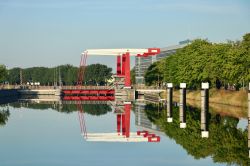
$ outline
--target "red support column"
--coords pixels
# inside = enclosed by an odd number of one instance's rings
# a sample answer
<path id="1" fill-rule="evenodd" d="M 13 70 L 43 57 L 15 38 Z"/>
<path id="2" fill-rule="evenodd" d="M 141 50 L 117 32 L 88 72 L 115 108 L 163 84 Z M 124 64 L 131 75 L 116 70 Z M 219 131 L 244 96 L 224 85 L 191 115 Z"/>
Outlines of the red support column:
<path id="1" fill-rule="evenodd" d="M 121 56 L 117 56 L 117 75 L 121 75 Z"/>
<path id="2" fill-rule="evenodd" d="M 124 113 L 120 116 L 122 116 L 122 135 L 125 135 L 126 126 L 125 125 L 125 114 Z"/>
<path id="3" fill-rule="evenodd" d="M 125 107 L 125 115 L 126 115 L 125 119 L 126 123 L 126 127 L 125 134 L 128 139 L 130 136 L 130 112 L 131 104 L 125 104 L 124 109 Z"/>
<path id="4" fill-rule="evenodd" d="M 130 55 L 128 51 L 125 55 L 125 87 L 130 88 L 131 88 L 130 73 Z"/>
<path id="5" fill-rule="evenodd" d="M 126 68 L 124 67 L 126 67 L 125 62 L 126 64 L 126 55 L 124 53 L 122 56 L 122 71 L 121 71 L 123 76 L 124 74 L 125 76 L 125 72 Z"/>
<path id="6" fill-rule="evenodd" d="M 121 114 L 117 114 L 117 129 L 118 135 L 120 135 L 121 123 Z"/>

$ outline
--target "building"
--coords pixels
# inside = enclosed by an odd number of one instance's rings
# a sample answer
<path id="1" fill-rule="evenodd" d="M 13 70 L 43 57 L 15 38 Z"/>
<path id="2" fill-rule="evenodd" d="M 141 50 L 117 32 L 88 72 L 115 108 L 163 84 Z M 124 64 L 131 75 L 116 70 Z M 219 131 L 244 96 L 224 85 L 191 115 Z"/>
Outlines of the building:
<path id="1" fill-rule="evenodd" d="M 149 56 L 147 57 L 135 57 L 135 78 L 136 84 L 144 84 L 144 75 L 146 72 L 149 66 L 154 62 L 153 57 L 154 56 Z"/>
<path id="2" fill-rule="evenodd" d="M 135 124 L 137 128 L 143 130 L 152 131 L 156 132 L 156 131 L 160 132 L 161 131 L 159 127 L 149 120 L 145 112 L 145 110 L 146 104 L 144 103 L 135 103 Z"/>
<path id="3" fill-rule="evenodd" d="M 141 57 L 136 57 L 135 60 L 135 78 L 136 84 L 145 84 L 144 76 L 148 68 L 151 64 L 164 58 L 171 55 L 177 51 L 179 49 L 184 47 L 192 41 L 188 40 L 180 41 L 178 45 L 170 46 L 162 48 L 161 49 L 161 53 L 155 56 Z"/>

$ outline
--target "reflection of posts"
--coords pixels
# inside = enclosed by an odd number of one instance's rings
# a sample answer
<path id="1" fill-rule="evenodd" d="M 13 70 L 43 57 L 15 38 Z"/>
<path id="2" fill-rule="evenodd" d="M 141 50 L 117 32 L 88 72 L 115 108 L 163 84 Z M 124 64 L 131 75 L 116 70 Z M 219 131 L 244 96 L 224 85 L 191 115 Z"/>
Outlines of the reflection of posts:
<path id="1" fill-rule="evenodd" d="M 209 137 L 208 126 L 207 120 L 208 116 L 209 107 L 208 102 L 209 104 L 209 83 L 202 83 L 201 98 L 201 134 L 202 138 L 207 138 Z"/>
<path id="2" fill-rule="evenodd" d="M 130 135 L 130 116 L 131 102 L 124 102 L 124 112 L 121 116 L 122 120 L 122 135 L 127 137 L 128 139 Z"/>
<path id="3" fill-rule="evenodd" d="M 179 112 L 180 124 L 180 128 L 186 128 L 186 83 L 180 83 L 180 103 Z"/>
<path id="4" fill-rule="evenodd" d="M 118 135 L 120 135 L 121 123 L 121 114 L 117 114 L 117 131 Z"/>
<path id="5" fill-rule="evenodd" d="M 167 86 L 167 122 L 171 122 L 173 121 L 172 114 L 172 104 L 173 90 L 173 85 L 172 83 L 168 83 Z"/>
<path id="6" fill-rule="evenodd" d="M 128 139 L 130 135 L 130 115 L 131 103 L 129 102 L 130 103 L 125 103 L 125 107 L 124 105 L 125 109 L 125 120 L 126 126 L 125 124 L 126 127 L 125 134 Z"/>
<path id="7" fill-rule="evenodd" d="M 250 84 L 249 82 L 248 96 L 248 143 L 249 157 L 250 159 Z"/>

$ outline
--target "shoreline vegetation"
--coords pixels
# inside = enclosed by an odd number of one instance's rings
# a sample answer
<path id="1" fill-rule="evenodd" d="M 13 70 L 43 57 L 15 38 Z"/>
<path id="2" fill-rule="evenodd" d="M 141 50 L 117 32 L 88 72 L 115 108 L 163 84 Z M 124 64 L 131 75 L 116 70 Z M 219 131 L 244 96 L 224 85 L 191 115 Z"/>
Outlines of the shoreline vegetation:
<path id="1" fill-rule="evenodd" d="M 178 50 L 174 53 L 152 64 L 147 70 L 145 74 L 145 84 L 148 86 L 161 86 L 167 83 L 173 83 L 175 89 L 179 89 L 180 83 L 187 83 L 187 102 L 200 107 L 200 90 L 202 82 L 208 82 L 210 87 L 209 98 L 209 106 L 216 108 L 221 108 L 215 110 L 220 110 L 222 114 L 231 114 L 235 116 L 243 117 L 247 117 L 247 92 L 246 90 L 250 81 L 250 33 L 246 33 L 240 41 L 229 41 L 226 43 L 214 43 L 207 40 L 198 39 L 194 40 L 189 44 L 183 48 Z M 174 91 L 174 96 L 179 102 L 179 91 Z"/>
<path id="2" fill-rule="evenodd" d="M 198 39 L 194 40 L 189 44 L 183 48 L 178 50 L 174 53 L 152 64 L 147 70 L 145 74 L 145 81 L 146 85 L 153 86 L 153 85 L 160 86 L 164 83 L 173 83 L 178 88 L 179 83 L 187 83 L 187 89 L 197 90 L 201 88 L 201 82 L 208 82 L 210 87 L 212 88 L 230 90 L 238 90 L 247 86 L 250 81 L 250 33 L 246 33 L 241 41 L 229 41 L 226 43 L 213 43 L 206 40 Z"/>
<path id="3" fill-rule="evenodd" d="M 230 115 L 234 117 L 238 117 L 243 118 L 247 117 L 247 91 L 235 91 L 221 90 L 211 89 L 209 92 L 209 106 L 211 110 L 217 113 L 219 113 L 223 115 Z M 200 108 L 201 97 L 200 93 L 201 92 L 197 90 L 195 91 L 187 91 L 186 97 L 187 99 L 187 104 L 191 105 L 192 106 Z M 175 90 L 174 89 L 173 94 L 174 101 L 178 102 L 180 97 L 180 93 L 179 90 Z"/>

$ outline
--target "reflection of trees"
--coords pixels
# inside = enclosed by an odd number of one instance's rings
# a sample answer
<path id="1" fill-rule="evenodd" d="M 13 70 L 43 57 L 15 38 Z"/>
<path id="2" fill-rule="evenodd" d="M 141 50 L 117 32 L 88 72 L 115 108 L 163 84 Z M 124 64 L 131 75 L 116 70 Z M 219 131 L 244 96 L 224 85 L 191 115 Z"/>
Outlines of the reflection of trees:
<path id="1" fill-rule="evenodd" d="M 165 132 L 167 136 L 175 140 L 177 144 L 180 144 L 186 151 L 197 159 L 204 158 L 210 156 L 212 157 L 214 162 L 231 164 L 246 165 L 249 161 L 248 155 L 247 140 L 247 130 L 237 129 L 238 119 L 230 117 L 222 117 L 219 115 L 210 115 L 209 126 L 209 139 L 201 138 L 200 121 L 200 110 L 188 107 L 186 116 L 187 120 L 187 129 L 179 129 L 179 112 L 178 107 L 174 107 L 173 115 L 174 123 L 166 123 L 166 112 L 163 112 L 159 118 L 159 115 L 151 112 L 156 112 L 157 107 L 153 108 L 151 104 L 151 110 L 147 110 L 145 111 L 150 120 L 151 120 L 161 127 L 161 129 Z"/>
<path id="2" fill-rule="evenodd" d="M 59 104 L 44 104 L 34 103 L 22 104 L 22 105 L 19 103 L 11 103 L 10 105 L 15 108 L 20 108 L 21 106 L 24 107 L 34 109 L 38 109 L 42 110 L 53 109 L 59 112 L 66 113 L 71 113 L 75 111 L 80 111 L 76 108 L 78 107 L 74 104 L 63 104 L 65 105 Z M 105 104 L 83 104 L 83 108 L 82 106 L 84 112 L 93 115 L 97 115 L 97 116 L 106 114 L 107 113 L 112 111 L 111 107 L 109 105 Z"/>
<path id="3" fill-rule="evenodd" d="M 93 115 L 97 115 L 97 116 L 106 114 L 107 113 L 112 111 L 111 107 L 109 105 L 105 104 L 83 104 L 82 106 L 84 114 L 85 113 L 87 113 Z M 74 104 L 70 104 L 68 105 L 63 105 L 61 112 L 65 112 L 69 113 L 75 111 L 79 111 L 81 110 L 77 110 L 77 106 Z"/>
<path id="4" fill-rule="evenodd" d="M 6 108 L 1 108 L 0 111 L 0 126 L 5 125 L 7 123 L 8 119 L 8 118 L 10 115 L 9 109 L 8 108 L 4 109 Z"/>

